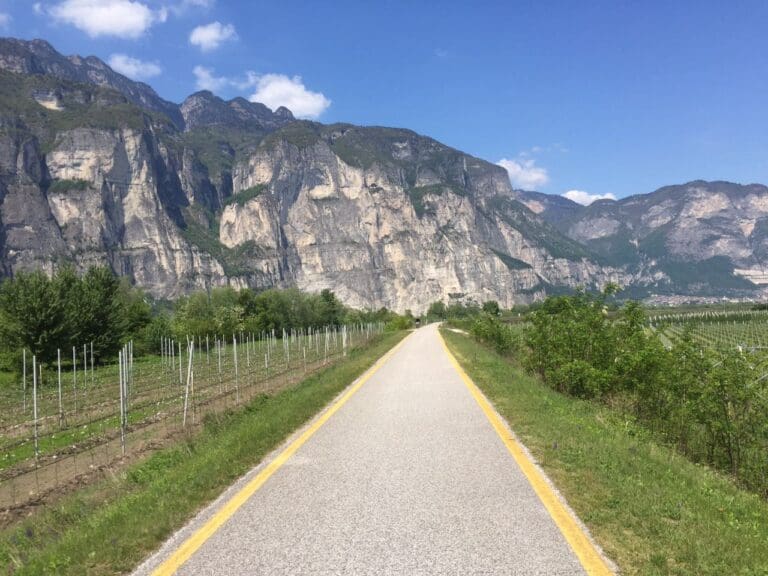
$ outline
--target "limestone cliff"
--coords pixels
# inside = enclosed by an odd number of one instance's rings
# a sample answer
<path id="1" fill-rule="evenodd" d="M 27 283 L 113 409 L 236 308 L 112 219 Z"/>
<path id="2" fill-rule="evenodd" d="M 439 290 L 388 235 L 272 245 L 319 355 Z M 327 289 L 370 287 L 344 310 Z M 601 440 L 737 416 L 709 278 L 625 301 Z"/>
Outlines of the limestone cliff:
<path id="1" fill-rule="evenodd" d="M 226 102 L 207 92 L 195 93 L 179 106 L 160 99 L 148 86 L 130 82 L 94 58 L 62 57 L 44 42 L 0 41 L 0 270 L 6 275 L 23 268 L 53 269 L 69 262 L 81 268 L 104 262 L 157 297 L 172 297 L 192 290 L 227 284 L 259 288 L 294 285 L 312 291 L 330 288 L 351 306 L 421 311 L 437 299 L 498 300 L 503 306 L 534 300 L 551 291 L 579 286 L 598 287 L 611 280 L 643 290 L 665 278 L 665 271 L 644 260 L 630 263 L 607 259 L 586 237 L 597 227 L 620 229 L 608 220 L 548 222 L 529 201 L 511 189 L 505 170 L 408 130 L 296 121 L 287 109 L 272 110 L 239 98 Z"/>
<path id="2" fill-rule="evenodd" d="M 747 295 L 755 292 L 756 287 L 768 285 L 768 187 L 757 184 L 743 185 L 726 182 L 695 181 L 682 185 L 664 187 L 650 194 L 641 194 L 615 201 L 602 200 L 585 208 L 564 199 L 533 193 L 519 192 L 520 199 L 568 236 L 591 249 L 601 261 L 631 269 L 642 267 L 656 275 L 657 279 L 647 284 L 646 289 L 658 293 L 717 295 Z"/>

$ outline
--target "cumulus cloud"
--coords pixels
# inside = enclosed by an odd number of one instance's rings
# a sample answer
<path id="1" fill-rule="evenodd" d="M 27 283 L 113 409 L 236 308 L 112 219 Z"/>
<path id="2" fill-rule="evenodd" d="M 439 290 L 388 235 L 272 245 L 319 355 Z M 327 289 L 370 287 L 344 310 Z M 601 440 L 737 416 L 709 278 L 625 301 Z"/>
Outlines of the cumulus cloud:
<path id="1" fill-rule="evenodd" d="M 217 76 L 213 69 L 198 65 L 193 70 L 196 80 L 197 89 L 218 92 L 228 89 L 241 92 L 251 90 L 255 90 L 249 97 L 250 101 L 263 103 L 274 111 L 281 106 L 287 107 L 297 118 L 318 118 L 331 104 L 331 100 L 321 93 L 309 90 L 304 84 L 300 76 L 291 76 L 280 74 L 266 74 L 262 75 L 249 71 L 239 77 Z"/>
<path id="2" fill-rule="evenodd" d="M 209 90 L 213 92 L 217 92 L 232 84 L 232 81 L 228 78 L 215 76 L 212 69 L 201 66 L 195 66 L 193 70 L 196 80 L 196 86 L 198 90 Z"/>
<path id="3" fill-rule="evenodd" d="M 38 8 L 52 17 L 54 21 L 71 25 L 83 31 L 91 37 L 110 36 L 133 39 L 141 37 L 154 23 L 166 21 L 168 13 L 166 8 L 155 10 L 151 9 L 146 3 L 135 0 L 63 0 L 49 7 Z"/>
<path id="4" fill-rule="evenodd" d="M 160 75 L 162 71 L 161 67 L 155 62 L 149 62 L 140 60 L 121 53 L 111 54 L 109 60 L 109 64 L 112 69 L 134 80 L 141 80 L 151 78 Z"/>
<path id="5" fill-rule="evenodd" d="M 331 105 L 331 101 L 321 93 L 308 90 L 305 86 L 300 76 L 290 76 L 279 74 L 266 74 L 254 78 L 256 90 L 249 99 L 254 102 L 260 102 L 274 110 L 281 106 L 285 106 L 292 111 L 295 116 L 305 118 L 317 118 Z"/>
<path id="6" fill-rule="evenodd" d="M 617 199 L 613 194 L 609 193 L 601 195 L 599 194 L 591 194 L 585 191 L 573 189 L 575 190 L 569 190 L 561 195 L 575 202 L 586 206 L 598 200 L 606 199 L 615 200 Z"/>
<path id="7" fill-rule="evenodd" d="M 501 159 L 498 164 L 507 170 L 512 186 L 517 189 L 534 190 L 548 183 L 549 177 L 546 169 L 536 165 L 536 160 L 531 158 L 519 157 L 516 159 Z"/>
<path id="8" fill-rule="evenodd" d="M 191 31 L 189 38 L 189 42 L 193 45 L 199 47 L 202 51 L 207 52 L 217 49 L 222 43 L 237 39 L 237 34 L 234 26 L 230 24 L 224 25 L 217 20 L 209 24 L 198 26 Z"/>

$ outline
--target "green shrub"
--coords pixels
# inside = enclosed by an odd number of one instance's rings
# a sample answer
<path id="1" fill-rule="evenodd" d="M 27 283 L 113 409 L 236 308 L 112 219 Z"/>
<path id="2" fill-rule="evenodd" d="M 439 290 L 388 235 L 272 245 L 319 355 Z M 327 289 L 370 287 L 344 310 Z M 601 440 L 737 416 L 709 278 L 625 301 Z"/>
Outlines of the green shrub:
<path id="1" fill-rule="evenodd" d="M 622 409 L 644 426 L 677 448 L 691 459 L 730 473 L 747 487 L 768 496 L 768 378 L 761 378 L 761 358 L 736 349 L 713 350 L 694 345 L 690 338 L 684 337 L 670 349 L 665 348 L 657 334 L 648 330 L 644 311 L 639 303 L 629 302 L 619 309 L 614 319 L 606 314 L 609 290 L 599 296 L 580 292 L 573 296 L 551 297 L 530 315 L 531 321 L 525 335 L 524 365 L 552 388 L 568 395 L 599 400 Z M 501 353 L 511 346 L 502 325 L 487 315 L 475 321 L 472 331 L 476 338 L 492 345 Z"/>
<path id="2" fill-rule="evenodd" d="M 48 189 L 49 192 L 60 193 L 71 191 L 83 191 L 90 187 L 90 183 L 88 181 L 80 179 L 58 179 L 52 181 Z"/>

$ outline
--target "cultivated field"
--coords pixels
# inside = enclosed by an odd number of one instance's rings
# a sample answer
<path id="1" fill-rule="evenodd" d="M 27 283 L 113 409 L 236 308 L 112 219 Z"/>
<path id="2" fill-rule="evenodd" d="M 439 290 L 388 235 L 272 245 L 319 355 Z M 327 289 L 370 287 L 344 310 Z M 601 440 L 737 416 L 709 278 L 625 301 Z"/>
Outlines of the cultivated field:
<path id="1" fill-rule="evenodd" d="M 384 329 L 381 324 L 294 332 L 279 338 L 272 334 L 241 334 L 225 339 L 210 337 L 181 343 L 166 339 L 158 342 L 158 355 L 133 358 L 130 344 L 121 351 L 122 362 L 99 367 L 90 365 L 87 347 L 76 349 L 73 363 L 70 349 L 67 360 L 40 367 L 30 354 L 26 354 L 26 368 L 0 388 L 0 509 L 13 509 L 35 501 L 48 492 L 62 488 L 117 461 L 133 458 L 199 426 L 204 417 L 297 382 L 307 374 L 345 355 L 350 349 L 364 344 Z"/>

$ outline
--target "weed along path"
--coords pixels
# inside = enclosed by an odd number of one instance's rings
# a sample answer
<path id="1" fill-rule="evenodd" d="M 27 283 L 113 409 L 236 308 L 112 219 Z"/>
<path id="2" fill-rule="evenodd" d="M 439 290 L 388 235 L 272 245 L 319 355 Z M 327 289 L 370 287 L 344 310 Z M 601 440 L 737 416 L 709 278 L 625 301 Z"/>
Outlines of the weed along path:
<path id="1" fill-rule="evenodd" d="M 436 325 L 419 328 L 350 387 L 334 404 L 167 542 L 136 571 L 136 575 L 197 574 L 347 574 L 352 575 L 419 574 L 533 574 L 542 575 L 611 574 L 608 567 L 581 528 L 441 342 Z"/>

